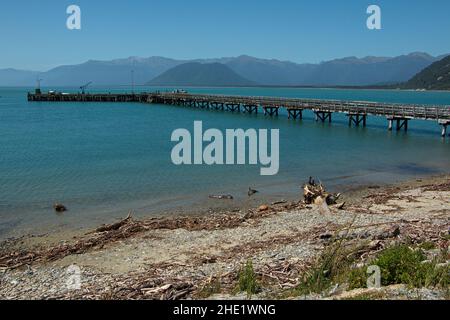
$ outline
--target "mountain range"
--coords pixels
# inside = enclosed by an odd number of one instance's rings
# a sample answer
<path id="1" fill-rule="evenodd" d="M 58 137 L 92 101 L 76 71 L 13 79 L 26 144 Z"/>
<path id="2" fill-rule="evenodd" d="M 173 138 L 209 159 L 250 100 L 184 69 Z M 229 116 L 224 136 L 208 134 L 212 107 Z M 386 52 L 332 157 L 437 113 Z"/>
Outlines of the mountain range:
<path id="1" fill-rule="evenodd" d="M 35 86 L 37 76 L 43 79 L 42 86 L 79 86 L 91 81 L 96 85 L 128 85 L 132 82 L 131 70 L 134 70 L 134 80 L 137 85 L 151 84 L 158 85 L 204 85 L 204 80 L 208 80 L 210 86 L 225 85 L 265 85 L 288 86 L 355 86 L 400 83 L 407 81 L 425 68 L 444 57 L 434 57 L 426 53 L 418 52 L 395 57 L 379 57 L 371 56 L 362 58 L 350 57 L 328 61 L 316 64 L 301 64 L 273 59 L 260 59 L 244 55 L 237 57 L 212 59 L 178 60 L 161 57 L 152 57 L 146 58 L 132 57 L 107 61 L 90 60 L 82 64 L 62 66 L 43 72 L 9 69 L 0 69 L 0 86 Z M 203 75 L 196 80 L 189 82 L 196 73 L 195 69 Z M 185 64 L 189 65 L 181 69 L 172 69 Z M 183 75 L 180 71 L 189 72 Z M 210 65 L 205 68 L 204 64 Z M 169 76 L 165 73 L 170 71 Z"/>
<path id="2" fill-rule="evenodd" d="M 226 65 L 219 63 L 206 63 L 192 62 L 179 65 L 163 73 L 147 83 L 145 84 L 152 86 L 234 86 L 250 86 L 258 84 L 246 79 L 239 75 Z"/>
<path id="3" fill-rule="evenodd" d="M 416 75 L 402 86 L 405 89 L 415 89 L 438 90 L 450 90 L 450 56 L 448 56 L 443 59 L 432 64 L 426 68 Z"/>

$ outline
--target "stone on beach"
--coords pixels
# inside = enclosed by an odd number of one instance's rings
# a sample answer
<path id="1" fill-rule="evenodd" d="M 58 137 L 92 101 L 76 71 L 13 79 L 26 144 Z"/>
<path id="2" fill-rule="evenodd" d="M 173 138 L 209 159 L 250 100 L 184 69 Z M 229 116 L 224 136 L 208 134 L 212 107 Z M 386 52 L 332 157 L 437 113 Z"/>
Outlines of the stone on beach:
<path id="1" fill-rule="evenodd" d="M 67 209 L 64 205 L 59 203 L 55 203 L 53 206 L 54 210 L 59 213 L 61 213 L 67 211 Z"/>

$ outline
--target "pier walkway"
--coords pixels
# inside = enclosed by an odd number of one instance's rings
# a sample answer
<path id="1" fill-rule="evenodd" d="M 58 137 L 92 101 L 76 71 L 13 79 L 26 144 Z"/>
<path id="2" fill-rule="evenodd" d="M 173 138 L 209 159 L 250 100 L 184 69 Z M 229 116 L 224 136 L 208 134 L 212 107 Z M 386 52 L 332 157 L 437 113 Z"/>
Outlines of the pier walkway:
<path id="1" fill-rule="evenodd" d="M 37 92 L 28 94 L 28 101 L 80 102 L 128 102 L 155 103 L 227 111 L 253 114 L 261 111 L 268 116 L 278 116 L 280 109 L 285 109 L 290 119 L 303 119 L 303 111 L 308 110 L 314 112 L 316 121 L 331 122 L 333 113 L 347 114 L 349 126 L 366 126 L 368 116 L 381 116 L 386 118 L 388 122 L 388 129 L 408 130 L 408 121 L 414 119 L 435 121 L 442 126 L 442 136 L 446 136 L 447 128 L 450 124 L 450 106 L 436 106 L 360 101 L 325 100 L 289 98 L 218 95 L 160 92 L 131 94 L 119 93 L 99 93 L 87 94 L 75 93 L 71 94 L 50 92 L 44 93 Z"/>

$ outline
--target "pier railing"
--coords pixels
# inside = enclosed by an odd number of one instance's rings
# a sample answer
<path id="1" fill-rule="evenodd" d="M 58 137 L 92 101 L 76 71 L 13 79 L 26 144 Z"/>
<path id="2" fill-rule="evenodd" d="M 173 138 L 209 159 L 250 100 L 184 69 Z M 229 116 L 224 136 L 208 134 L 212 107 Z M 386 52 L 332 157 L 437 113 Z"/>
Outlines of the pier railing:
<path id="1" fill-rule="evenodd" d="M 385 103 L 358 101 L 326 100 L 270 97 L 256 96 L 252 97 L 240 96 L 187 94 L 171 93 L 162 93 L 157 96 L 166 100 L 184 100 L 191 101 L 191 100 L 217 103 L 251 105 L 278 107 L 289 109 L 298 109 L 303 110 L 307 109 L 315 111 L 334 112 L 353 114 L 361 114 L 382 116 L 405 117 L 405 118 L 431 120 L 450 120 L 450 106 L 430 106 L 410 104 Z"/>

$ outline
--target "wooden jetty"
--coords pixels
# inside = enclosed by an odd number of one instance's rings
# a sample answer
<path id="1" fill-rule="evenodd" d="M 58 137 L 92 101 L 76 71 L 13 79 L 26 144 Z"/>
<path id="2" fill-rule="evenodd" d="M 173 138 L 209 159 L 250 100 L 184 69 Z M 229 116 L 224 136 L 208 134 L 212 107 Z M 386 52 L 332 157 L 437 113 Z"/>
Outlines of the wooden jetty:
<path id="1" fill-rule="evenodd" d="M 28 94 L 28 101 L 80 102 L 130 102 L 153 103 L 182 106 L 253 114 L 261 111 L 267 116 L 279 116 L 279 109 L 284 109 L 290 119 L 302 119 L 304 110 L 311 110 L 315 115 L 315 120 L 322 122 L 332 122 L 332 113 L 347 114 L 349 126 L 366 126 L 368 115 L 385 117 L 388 122 L 388 129 L 393 131 L 394 125 L 396 130 L 408 130 L 408 121 L 415 119 L 436 121 L 442 128 L 442 136 L 446 136 L 447 128 L 450 124 L 450 106 L 435 106 L 393 103 L 383 103 L 363 101 L 351 101 L 306 99 L 271 97 L 238 96 L 203 94 L 175 93 L 161 92 L 128 94 L 124 93 L 57 93 L 53 92 L 43 93 L 38 91 Z"/>

